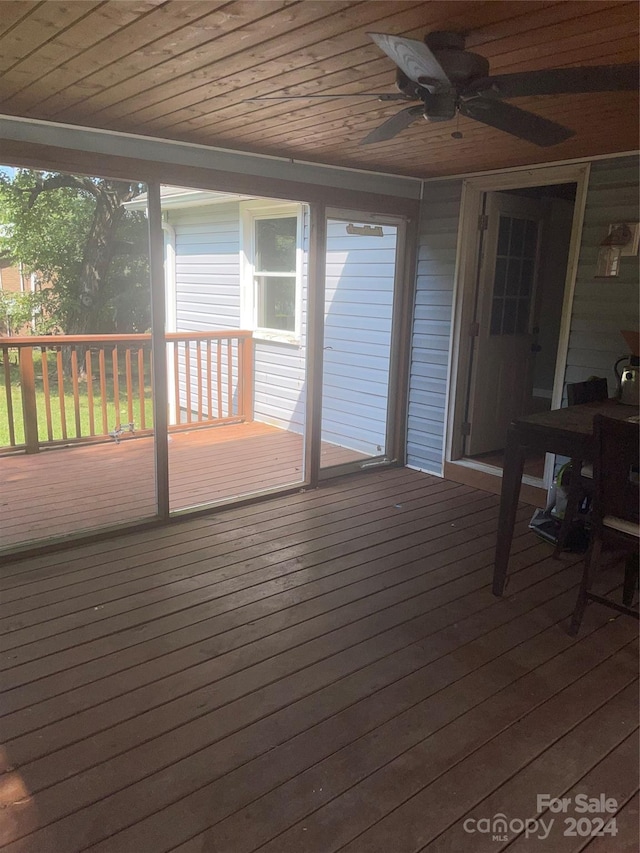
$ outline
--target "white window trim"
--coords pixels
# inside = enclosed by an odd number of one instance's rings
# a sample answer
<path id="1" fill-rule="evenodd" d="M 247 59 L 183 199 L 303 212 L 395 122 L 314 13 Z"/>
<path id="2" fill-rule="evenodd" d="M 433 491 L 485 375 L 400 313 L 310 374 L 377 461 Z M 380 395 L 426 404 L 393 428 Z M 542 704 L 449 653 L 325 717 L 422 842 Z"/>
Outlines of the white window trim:
<path id="1" fill-rule="evenodd" d="M 299 345 L 301 338 L 302 316 L 302 285 L 304 257 L 303 252 L 303 204 L 287 202 L 277 202 L 264 199 L 240 202 L 240 275 L 241 283 L 240 316 L 242 329 L 252 330 L 256 339 L 294 344 Z M 266 218 L 287 218 L 293 216 L 297 218 L 296 247 L 295 295 L 295 327 L 293 331 L 267 329 L 259 327 L 257 323 L 257 303 L 254 279 L 255 267 L 254 263 L 255 221 Z"/>

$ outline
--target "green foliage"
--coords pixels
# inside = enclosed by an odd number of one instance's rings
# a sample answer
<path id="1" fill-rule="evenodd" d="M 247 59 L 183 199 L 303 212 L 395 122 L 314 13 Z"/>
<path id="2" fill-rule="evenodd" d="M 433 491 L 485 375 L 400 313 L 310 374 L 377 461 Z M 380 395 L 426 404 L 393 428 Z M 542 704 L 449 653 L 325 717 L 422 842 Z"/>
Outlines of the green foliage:
<path id="1" fill-rule="evenodd" d="M 55 294 L 51 291 L 21 292 L 12 292 L 0 290 L 0 334 L 9 335 L 34 334 L 47 334 L 56 330 L 55 325 Z"/>
<path id="2" fill-rule="evenodd" d="M 64 332 L 104 333 L 145 331 L 150 326 L 150 302 L 147 225 L 144 214 L 126 210 L 112 199 L 131 198 L 143 190 L 142 185 L 19 169 L 12 178 L 0 171 L 0 254 L 22 264 L 25 271 L 36 274 L 44 291 L 51 290 L 46 298 L 51 324 Z M 98 242 L 102 236 L 107 245 L 103 252 L 107 263 L 91 265 L 91 260 L 99 255 Z M 93 273 L 90 289 L 87 283 L 87 270 Z"/>

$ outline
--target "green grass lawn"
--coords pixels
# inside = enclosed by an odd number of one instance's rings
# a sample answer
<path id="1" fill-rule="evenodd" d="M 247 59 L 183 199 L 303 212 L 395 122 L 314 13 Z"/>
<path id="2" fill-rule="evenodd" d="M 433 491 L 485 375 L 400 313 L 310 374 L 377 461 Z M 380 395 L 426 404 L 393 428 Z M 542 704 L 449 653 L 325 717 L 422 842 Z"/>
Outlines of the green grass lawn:
<path id="1" fill-rule="evenodd" d="M 113 371 L 109 368 L 106 378 L 107 432 L 113 430 L 119 420 L 123 425 L 129 423 L 126 393 L 125 364 L 123 356 L 118 368 L 119 386 L 119 406 L 120 416 L 118 420 L 114 399 Z M 22 409 L 22 394 L 18 365 L 12 362 L 10 368 L 15 443 L 19 445 L 25 442 Z M 36 385 L 36 401 L 39 439 L 44 443 L 48 439 L 45 394 L 43 386 L 41 361 L 38 352 L 34 350 L 34 358 Z M 55 366 L 49 364 L 50 402 L 53 440 L 63 439 L 62 419 L 59 390 Z M 4 379 L 4 365 L 0 364 L 0 449 L 10 446 L 10 437 L 7 392 Z M 73 438 L 77 436 L 73 395 L 73 384 L 70 376 L 64 376 L 64 409 L 66 420 L 67 438 Z M 80 436 L 90 436 L 90 409 L 88 398 L 86 378 L 79 378 L 79 402 Z M 99 382 L 97 378 L 97 369 L 94 369 L 93 395 L 94 435 L 104 435 L 102 421 L 102 398 L 99 392 Z M 145 428 L 152 428 L 153 422 L 151 388 L 148 373 L 144 378 L 144 396 Z M 141 427 L 137 369 L 134 365 L 133 386 L 133 421 L 137 430 Z"/>

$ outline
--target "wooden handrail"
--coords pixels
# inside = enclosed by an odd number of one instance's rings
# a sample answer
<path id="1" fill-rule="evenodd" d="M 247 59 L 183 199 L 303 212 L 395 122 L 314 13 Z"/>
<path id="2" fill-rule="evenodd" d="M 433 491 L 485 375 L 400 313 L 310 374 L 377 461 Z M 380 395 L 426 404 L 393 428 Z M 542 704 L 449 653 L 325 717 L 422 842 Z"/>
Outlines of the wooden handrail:
<path id="1" fill-rule="evenodd" d="M 15 449 L 33 453 L 45 446 L 127 437 L 153 432 L 150 400 L 152 371 L 150 334 L 125 335 L 64 335 L 0 337 L 0 351 L 4 364 L 4 390 L 8 444 L 0 440 L 0 450 Z M 191 429 L 253 419 L 253 334 L 246 329 L 209 332 L 178 332 L 165 334 L 169 375 L 175 386 L 170 396 L 171 416 L 169 422 L 169 431 Z M 10 352 L 18 353 L 19 383 L 14 379 L 12 388 Z M 47 351 L 54 356 L 47 360 Z"/>
<path id="2" fill-rule="evenodd" d="M 51 348 L 69 345 L 87 345 L 103 343 L 115 344 L 120 343 L 143 343 L 150 342 L 152 336 L 148 333 L 140 334 L 78 335 L 13 336 L 0 336 L 0 347 L 19 348 L 24 346 L 33 347 L 43 347 Z M 201 340 L 223 340 L 230 337 L 237 338 L 253 338 L 253 332 L 245 330 L 229 330 L 227 331 L 195 332 L 185 332 L 165 333 L 164 338 L 168 341 Z"/>

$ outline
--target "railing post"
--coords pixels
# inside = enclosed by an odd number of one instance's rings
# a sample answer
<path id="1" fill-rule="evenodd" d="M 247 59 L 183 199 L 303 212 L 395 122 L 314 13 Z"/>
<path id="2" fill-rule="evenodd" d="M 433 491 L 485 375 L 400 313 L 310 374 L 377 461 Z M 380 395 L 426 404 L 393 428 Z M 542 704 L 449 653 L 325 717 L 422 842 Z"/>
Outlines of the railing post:
<path id="1" fill-rule="evenodd" d="M 19 364 L 23 417 L 26 449 L 26 453 L 37 453 L 39 449 L 39 443 L 35 383 L 35 376 L 32 347 L 20 348 Z"/>
<path id="2" fill-rule="evenodd" d="M 254 391 L 253 387 L 254 371 L 254 342 L 252 337 L 245 337 L 239 340 L 240 346 L 239 351 L 241 354 L 241 365 L 240 365 L 242 381 L 241 382 L 242 395 L 241 406 L 241 413 L 245 421 L 252 421 L 254 416 Z"/>

